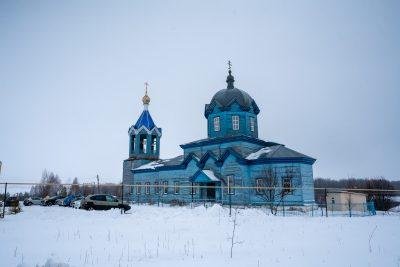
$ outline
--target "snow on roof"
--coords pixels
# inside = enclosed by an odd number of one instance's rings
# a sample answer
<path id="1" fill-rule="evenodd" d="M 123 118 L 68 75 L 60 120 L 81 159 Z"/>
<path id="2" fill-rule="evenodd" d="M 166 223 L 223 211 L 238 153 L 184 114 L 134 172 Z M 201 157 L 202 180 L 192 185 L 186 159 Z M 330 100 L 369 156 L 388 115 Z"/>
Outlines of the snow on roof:
<path id="1" fill-rule="evenodd" d="M 266 154 L 272 151 L 273 150 L 269 147 L 264 147 L 257 151 L 248 155 L 246 158 L 248 160 L 253 160 L 257 159 L 264 154 Z"/>
<path id="2" fill-rule="evenodd" d="M 160 167 L 164 166 L 163 161 L 164 160 L 161 160 L 157 161 L 151 162 L 147 164 L 145 164 L 134 169 L 134 170 L 149 169 L 155 169 L 156 167 Z"/>
<path id="3" fill-rule="evenodd" d="M 215 175 L 213 171 L 209 170 L 202 170 L 203 173 L 211 179 L 209 180 L 216 181 L 220 181 Z"/>

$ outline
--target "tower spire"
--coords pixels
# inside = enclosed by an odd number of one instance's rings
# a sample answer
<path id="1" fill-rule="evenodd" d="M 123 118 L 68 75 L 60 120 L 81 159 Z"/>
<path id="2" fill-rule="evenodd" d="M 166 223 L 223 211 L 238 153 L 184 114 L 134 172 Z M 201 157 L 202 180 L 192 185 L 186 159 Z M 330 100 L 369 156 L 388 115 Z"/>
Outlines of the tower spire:
<path id="1" fill-rule="evenodd" d="M 233 76 L 232 75 L 231 67 L 232 65 L 230 60 L 228 60 L 228 75 L 226 80 L 227 84 L 227 89 L 233 89 L 234 87 L 234 81 L 235 81 Z"/>

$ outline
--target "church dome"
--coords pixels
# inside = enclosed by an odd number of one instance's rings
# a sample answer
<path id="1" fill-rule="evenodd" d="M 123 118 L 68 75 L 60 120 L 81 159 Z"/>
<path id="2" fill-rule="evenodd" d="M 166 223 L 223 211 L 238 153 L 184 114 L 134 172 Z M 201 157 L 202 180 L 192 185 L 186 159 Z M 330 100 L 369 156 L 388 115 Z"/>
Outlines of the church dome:
<path id="1" fill-rule="evenodd" d="M 246 92 L 240 89 L 234 87 L 234 78 L 229 69 L 229 74 L 227 78 L 227 88 L 218 91 L 213 97 L 210 103 L 206 105 L 205 114 L 206 118 L 212 112 L 215 106 L 218 106 L 222 110 L 229 110 L 233 103 L 237 103 L 242 110 L 247 111 L 251 110 L 252 107 L 255 114 L 259 114 L 259 109 L 256 103 L 252 97 Z"/>

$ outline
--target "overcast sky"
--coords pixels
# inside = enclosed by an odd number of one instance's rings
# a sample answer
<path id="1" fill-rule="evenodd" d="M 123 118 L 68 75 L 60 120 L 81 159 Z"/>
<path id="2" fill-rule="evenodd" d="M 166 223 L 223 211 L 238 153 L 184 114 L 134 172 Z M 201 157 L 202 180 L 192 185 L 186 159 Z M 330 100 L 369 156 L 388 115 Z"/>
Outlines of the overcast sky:
<path id="1" fill-rule="evenodd" d="M 144 93 L 144 82 L 149 81 L 150 111 L 158 127 L 162 127 L 161 156 L 167 158 L 181 154 L 180 144 L 207 137 L 204 107 L 218 90 L 226 87 L 227 59 L 231 59 L 237 87 L 246 91 L 255 99 L 261 111 L 259 118 L 259 135 L 261 139 L 278 142 L 317 159 L 313 169 L 315 177 L 339 178 L 384 176 L 393 180 L 400 180 L 400 1 L 216 1 L 82 1 L 1 1 L 0 5 L 0 160 L 4 162 L 0 179 L 34 181 L 40 177 L 43 169 L 54 171 L 67 181 L 76 176 L 84 181 L 93 181 L 97 173 L 105 181 L 121 181 L 122 161 L 128 157 L 128 127 L 135 123 L 143 108 L 141 100 Z"/>

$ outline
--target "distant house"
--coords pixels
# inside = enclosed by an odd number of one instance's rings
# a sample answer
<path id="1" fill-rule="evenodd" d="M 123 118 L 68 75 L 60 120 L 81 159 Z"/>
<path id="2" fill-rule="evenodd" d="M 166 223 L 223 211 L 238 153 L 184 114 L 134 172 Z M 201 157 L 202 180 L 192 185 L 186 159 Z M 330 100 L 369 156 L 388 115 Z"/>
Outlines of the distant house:
<path id="1" fill-rule="evenodd" d="M 329 211 L 354 211 L 365 212 L 368 210 L 367 203 L 367 195 L 362 193 L 345 191 L 331 191 L 327 193 L 326 200 L 327 205 Z"/>

